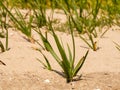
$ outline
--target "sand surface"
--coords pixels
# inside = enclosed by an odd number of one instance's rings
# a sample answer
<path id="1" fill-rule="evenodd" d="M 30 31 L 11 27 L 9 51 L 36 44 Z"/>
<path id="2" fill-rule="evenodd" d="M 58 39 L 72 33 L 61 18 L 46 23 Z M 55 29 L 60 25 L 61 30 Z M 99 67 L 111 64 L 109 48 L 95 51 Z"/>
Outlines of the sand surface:
<path id="1" fill-rule="evenodd" d="M 34 49 L 32 48 L 41 48 L 37 44 L 33 44 L 29 42 L 23 38 L 24 35 L 20 32 L 14 30 L 14 29 L 10 28 L 9 31 L 9 48 L 11 49 L 3 53 L 0 53 L 0 90 L 120 90 L 120 53 L 115 47 L 115 43 L 114 45 L 113 41 L 120 43 L 120 30 L 116 30 L 116 27 L 111 27 L 107 33 L 105 34 L 103 38 L 98 38 L 98 44 L 97 44 L 100 49 L 95 52 L 90 49 L 88 56 L 82 68 L 78 74 L 78 75 L 82 74 L 81 80 L 75 81 L 71 83 L 66 83 L 66 81 L 63 77 L 52 71 L 49 71 L 43 68 L 43 66 L 38 62 L 36 58 L 40 58 L 38 59 L 44 60 L 44 59 L 40 53 Z M 75 37 L 76 49 L 76 62 L 84 55 L 85 55 L 86 51 L 88 50 L 88 46 L 78 37 Z M 64 43 L 69 43 L 71 48 L 72 48 L 71 41 L 71 35 L 56 31 L 57 35 L 62 39 Z M 59 66 L 53 58 L 48 52 L 44 51 L 44 52 L 49 59 L 52 65 L 53 69 L 58 70 L 56 71 L 62 72 L 61 68 Z M 51 35 L 49 35 L 49 39 L 51 43 L 54 47 L 55 51 L 58 52 L 53 39 Z M 39 40 L 39 36 L 36 35 L 36 33 L 33 33 L 33 37 L 34 37 Z M 4 43 L 5 42 L 5 38 L 0 40 Z M 2 64 L 3 61 L 5 65 Z M 86 47 L 87 47 L 87 48 L 83 48 Z"/>

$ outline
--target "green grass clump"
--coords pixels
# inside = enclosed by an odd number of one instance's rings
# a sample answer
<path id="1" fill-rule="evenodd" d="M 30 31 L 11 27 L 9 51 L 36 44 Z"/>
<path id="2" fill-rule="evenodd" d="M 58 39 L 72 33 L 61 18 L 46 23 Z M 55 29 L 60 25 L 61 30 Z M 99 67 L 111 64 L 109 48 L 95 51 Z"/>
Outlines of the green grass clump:
<path id="1" fill-rule="evenodd" d="M 69 55 L 70 56 L 67 56 L 64 48 L 63 43 L 61 43 L 57 35 L 56 35 L 52 26 L 52 23 L 49 19 L 48 25 L 49 29 L 52 33 L 54 39 L 57 47 L 61 56 L 59 57 L 55 51 L 54 52 L 54 47 L 52 47 L 52 46 L 47 38 L 43 35 L 41 31 L 37 31 L 40 36 L 42 41 L 43 41 L 44 47 L 46 47 L 46 49 L 54 58 L 62 69 L 64 74 L 67 81 L 68 82 L 69 82 L 73 81 L 73 77 L 77 75 L 78 72 L 81 68 L 87 56 L 88 52 L 87 50 L 87 53 L 84 55 L 86 56 L 84 56 L 80 59 L 76 65 L 74 64 L 75 62 L 75 44 L 74 40 L 72 27 L 70 27 L 71 34 L 73 46 L 73 51 L 71 50 L 68 44 L 67 44 Z M 45 54 L 44 57 L 47 63 L 46 66 L 43 62 L 42 64 L 48 69 L 52 70 L 51 67 L 49 60 L 46 59 Z M 69 24 L 71 24 L 70 22 Z"/>
<path id="2" fill-rule="evenodd" d="M 30 14 L 27 22 L 26 19 L 25 21 L 26 17 L 25 19 L 21 12 L 17 9 L 15 9 L 15 15 L 16 13 L 17 17 L 11 17 L 12 20 L 18 30 L 19 30 L 28 37 L 28 40 L 32 42 L 31 40 L 32 38 L 32 29 L 31 31 L 32 27 L 32 23 L 34 18 L 34 16 Z M 17 20 L 17 18 L 18 18 L 18 19 Z"/>
<path id="3" fill-rule="evenodd" d="M 106 26 L 109 27 L 112 25 L 118 25 L 119 27 L 119 23 L 120 23 L 118 18 L 120 17 L 120 13 L 118 8 L 120 4 L 120 2 L 115 0 L 109 0 L 105 1 L 101 0 L 73 0 L 75 1 L 71 0 L 64 0 L 66 1 L 60 0 L 56 0 L 57 3 L 62 10 L 63 10 L 67 17 L 69 17 L 70 15 L 72 25 L 76 31 L 78 31 L 80 37 L 89 47 L 90 48 L 94 51 L 98 50 L 99 47 L 97 45 L 97 41 L 93 38 L 99 38 L 103 37 L 103 35 L 109 30 L 102 31 L 102 28 Z M 90 42 L 85 39 L 87 38 L 84 38 L 84 34 L 88 35 L 87 36 L 90 41 Z"/>
<path id="4" fill-rule="evenodd" d="M 58 2 L 60 6 L 63 10 L 67 17 L 70 17 L 71 19 L 70 21 L 72 26 L 74 27 L 76 31 L 78 31 L 80 37 L 89 47 L 95 51 L 96 51 L 98 47 L 97 47 L 96 43 L 98 42 L 94 40 L 94 37 L 97 37 L 97 32 L 95 28 L 98 26 L 99 26 L 99 22 L 97 18 L 98 13 L 100 8 L 100 2 L 97 1 L 99 0 L 96 0 L 95 4 L 93 7 L 92 5 L 88 6 L 88 4 L 92 4 L 86 0 L 85 1 L 79 0 L 81 1 L 72 1 L 70 0 L 66 1 L 56 0 L 57 4 Z M 85 34 L 86 33 L 90 41 L 89 43 L 85 38 L 81 36 L 81 34 Z"/>
<path id="5" fill-rule="evenodd" d="M 25 19 L 22 14 L 18 9 L 13 9 L 15 10 L 15 14 L 18 16 L 16 18 L 10 11 L 9 9 L 8 11 L 8 9 L 2 2 L 1 5 L 6 11 L 10 17 L 12 21 L 15 25 L 15 27 L 28 37 L 28 40 L 31 41 L 32 37 L 31 30 L 33 18 L 33 15 L 30 15 L 29 18 L 28 22 L 26 21 L 25 20 Z"/>

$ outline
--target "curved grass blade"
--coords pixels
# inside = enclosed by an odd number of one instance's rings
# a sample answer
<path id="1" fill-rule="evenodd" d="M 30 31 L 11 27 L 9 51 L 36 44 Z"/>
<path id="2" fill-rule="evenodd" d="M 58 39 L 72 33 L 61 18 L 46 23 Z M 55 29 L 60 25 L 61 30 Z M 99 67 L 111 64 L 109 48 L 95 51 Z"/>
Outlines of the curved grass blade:
<path id="1" fill-rule="evenodd" d="M 47 51 L 49 51 L 60 65 L 61 65 L 61 60 L 57 55 L 53 49 L 51 45 L 47 39 L 43 36 L 40 30 L 39 31 L 35 30 L 40 36 L 43 42 L 44 46 L 45 46 Z"/>
<path id="2" fill-rule="evenodd" d="M 80 34 L 80 38 L 92 49 L 94 48 L 86 41 L 88 40 L 85 40 L 85 37 L 84 39 Z"/>
<path id="3" fill-rule="evenodd" d="M 37 59 L 43 66 L 49 70 L 52 70 L 50 63 L 47 58 L 42 52 L 43 51 L 39 50 L 37 51 L 41 51 L 40 52 L 43 56 L 46 62 L 46 64 L 45 64 L 39 59 Z"/>
<path id="4" fill-rule="evenodd" d="M 85 55 L 86 56 L 83 56 L 77 64 L 75 68 L 74 67 L 73 76 L 77 76 L 76 75 L 83 65 L 85 61 L 89 51 L 87 51 Z"/>

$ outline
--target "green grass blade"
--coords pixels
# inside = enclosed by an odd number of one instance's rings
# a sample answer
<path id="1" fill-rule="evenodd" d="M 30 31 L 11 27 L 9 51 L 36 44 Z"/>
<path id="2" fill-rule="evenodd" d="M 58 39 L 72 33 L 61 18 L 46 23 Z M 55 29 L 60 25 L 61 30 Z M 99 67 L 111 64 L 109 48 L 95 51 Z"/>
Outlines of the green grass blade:
<path id="1" fill-rule="evenodd" d="M 52 70 L 50 63 L 47 58 L 42 52 L 43 51 L 39 50 L 37 51 L 41 51 L 40 52 L 43 56 L 46 62 L 46 63 L 45 65 L 41 60 L 37 59 L 39 60 L 42 65 L 43 63 L 43 66 L 47 68 L 48 70 Z"/>
<path id="2" fill-rule="evenodd" d="M 70 64 L 67 58 L 65 51 L 62 47 L 58 38 L 56 34 L 54 32 L 54 38 L 56 42 L 56 44 L 60 53 L 60 54 L 62 58 L 62 67 L 64 71 L 64 72 L 66 75 L 67 76 L 71 75 L 69 74 Z"/>
<path id="3" fill-rule="evenodd" d="M 85 40 L 85 37 L 84 39 L 80 34 L 80 38 L 92 49 L 94 48 L 86 41 L 88 40 Z"/>
<path id="4" fill-rule="evenodd" d="M 6 50 L 8 50 L 8 30 L 6 28 Z"/>
<path id="5" fill-rule="evenodd" d="M 18 21 L 22 22 L 20 23 L 23 24 L 25 25 L 26 23 L 21 12 L 17 9 L 13 9 L 15 10 L 15 14 L 17 15 L 18 19 Z"/>
<path id="6" fill-rule="evenodd" d="M 21 12 L 17 9 L 15 9 L 15 11 L 19 19 L 18 20 L 19 23 L 15 23 L 17 22 L 13 20 L 15 24 L 16 24 L 18 29 L 22 31 L 21 32 L 28 36 L 29 37 L 31 37 L 31 25 L 33 20 L 33 16 L 30 16 L 29 18 L 29 22 L 26 22 Z"/>
<path id="7" fill-rule="evenodd" d="M 60 38 L 62 48 L 65 50 L 65 49 L 62 39 Z"/>
<path id="8" fill-rule="evenodd" d="M 1 52 L 4 52 L 5 50 L 4 46 L 0 40 L 0 44 Z"/>
<path id="9" fill-rule="evenodd" d="M 43 61 L 37 58 L 37 60 L 45 67 L 43 68 L 47 68 L 48 69 L 46 64 L 42 62 Z"/>
<path id="10" fill-rule="evenodd" d="M 70 68 L 69 69 L 70 79 L 72 78 L 72 74 L 74 66 L 74 59 L 73 59 L 71 50 L 68 44 L 67 45 L 67 46 L 69 54 L 69 60 Z M 68 81 L 69 81 L 69 80 L 68 79 Z M 71 81 L 72 80 L 70 80 L 70 81 Z"/>
<path id="11" fill-rule="evenodd" d="M 37 59 L 44 66 L 45 69 L 52 70 L 50 66 L 48 66 L 48 64 L 47 65 L 45 63 L 42 62 L 43 61 L 37 58 Z M 46 62 L 47 63 L 47 62 Z"/>
<path id="12" fill-rule="evenodd" d="M 52 27 L 52 24 L 50 20 L 49 21 L 49 29 L 52 31 L 53 35 L 55 41 L 60 54 L 62 59 L 61 63 L 62 63 L 61 67 L 62 67 L 66 76 L 69 77 L 70 75 L 70 64 L 64 49 L 63 48 L 59 40 Z"/>
<path id="13" fill-rule="evenodd" d="M 56 43 L 58 49 L 62 58 L 62 60 L 63 60 L 68 64 L 69 63 L 68 60 L 67 56 L 64 49 L 63 48 L 58 38 L 53 29 L 51 23 L 53 22 L 49 21 L 50 22 L 49 25 L 50 29 L 53 33 L 53 36 Z"/>
<path id="14" fill-rule="evenodd" d="M 30 35 L 31 37 L 31 31 L 32 23 L 34 18 L 35 17 L 31 15 L 29 19 L 28 26 L 28 32 Z"/>
<path id="15" fill-rule="evenodd" d="M 71 22 L 71 18 L 69 16 L 68 20 L 69 18 L 69 23 L 71 35 L 72 39 L 73 49 L 73 58 L 71 63 L 73 68 L 74 65 L 75 57 L 75 42 L 73 32 L 73 28 Z"/>
<path id="16" fill-rule="evenodd" d="M 43 42 L 43 43 L 46 48 L 56 60 L 61 66 L 61 60 L 57 55 L 53 49 L 51 45 L 47 39 L 42 35 L 41 31 L 34 30 L 40 35 L 40 36 Z"/>
<path id="17" fill-rule="evenodd" d="M 92 35 L 90 33 L 89 38 L 92 44 L 93 51 L 96 51 L 97 49 L 96 43 L 98 42 L 94 42 L 93 39 Z"/>
<path id="18" fill-rule="evenodd" d="M 115 46 L 117 47 L 116 48 L 120 51 L 120 47 Z"/>
<path id="19" fill-rule="evenodd" d="M 86 56 L 83 56 L 77 64 L 75 68 L 74 67 L 73 76 L 75 76 L 76 75 L 83 65 L 85 61 L 89 51 L 87 51 L 85 55 Z"/>
<path id="20" fill-rule="evenodd" d="M 73 62 L 74 64 L 73 60 L 72 53 L 68 44 L 67 45 L 67 46 L 69 54 L 69 59 L 70 67 L 73 67 Z"/>
<path id="21" fill-rule="evenodd" d="M 105 30 L 102 34 L 101 36 L 100 34 L 100 38 L 102 38 L 108 30 Z"/>
<path id="22" fill-rule="evenodd" d="M 82 20 L 75 20 L 71 14 L 72 23 L 73 22 L 75 27 L 79 33 L 82 33 L 83 31 L 83 27 L 79 22 Z M 80 19 L 82 18 L 78 18 L 76 19 Z"/>
<path id="23" fill-rule="evenodd" d="M 113 41 L 113 42 L 116 46 L 116 47 L 120 52 L 120 45 L 117 43 Z"/>

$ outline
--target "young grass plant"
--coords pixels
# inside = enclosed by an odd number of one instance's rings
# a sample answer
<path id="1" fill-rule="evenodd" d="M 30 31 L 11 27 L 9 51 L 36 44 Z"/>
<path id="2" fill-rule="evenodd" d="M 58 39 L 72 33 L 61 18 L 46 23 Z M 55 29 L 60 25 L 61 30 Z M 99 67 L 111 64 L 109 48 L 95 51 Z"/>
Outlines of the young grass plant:
<path id="1" fill-rule="evenodd" d="M 77 75 L 78 72 L 81 68 L 88 54 L 88 50 L 87 53 L 84 55 L 86 56 L 84 56 L 80 59 L 76 65 L 75 64 L 75 44 L 74 40 L 72 27 L 70 28 L 72 40 L 73 46 L 73 51 L 71 50 L 68 44 L 67 44 L 69 55 L 70 56 L 67 56 L 67 52 L 66 54 L 63 44 L 64 43 L 61 43 L 58 37 L 54 31 L 53 26 L 52 28 L 52 23 L 49 19 L 48 24 L 49 30 L 51 31 L 57 47 L 60 54 L 60 57 L 59 57 L 52 46 L 49 41 L 41 32 L 40 30 L 39 32 L 37 31 L 40 36 L 42 41 L 43 41 L 43 43 L 46 48 L 49 53 L 50 51 L 50 53 L 54 58 L 62 69 L 63 71 L 67 82 L 69 82 L 73 81 L 73 77 Z M 49 61 L 47 61 L 47 65 L 49 66 Z M 45 65 L 44 63 L 43 65 Z"/>
<path id="2" fill-rule="evenodd" d="M 22 14 L 18 9 L 15 9 L 15 13 L 18 16 L 13 18 L 13 17 L 11 18 L 15 25 L 15 24 L 17 29 L 19 30 L 28 37 L 28 39 L 30 42 L 32 42 L 32 32 L 31 29 L 32 29 L 32 21 L 33 21 L 33 19 L 34 18 L 33 15 L 31 15 L 30 13 L 28 21 L 25 20 L 24 16 Z M 15 20 L 14 18 L 16 18 Z M 18 19 L 17 19 L 18 18 Z M 17 21 L 16 21 L 17 20 Z"/>
<path id="3" fill-rule="evenodd" d="M 0 3 L 1 5 L 6 11 L 10 17 L 12 21 L 16 26 L 17 29 L 19 30 L 28 37 L 28 41 L 34 42 L 33 41 L 33 39 L 31 34 L 31 30 L 33 18 L 33 15 L 30 15 L 29 17 L 29 21 L 28 22 L 26 21 L 25 20 L 21 12 L 17 9 L 15 9 L 15 12 L 18 17 L 15 17 L 8 9 L 7 7 L 6 9 L 6 7 L 2 2 Z"/>

